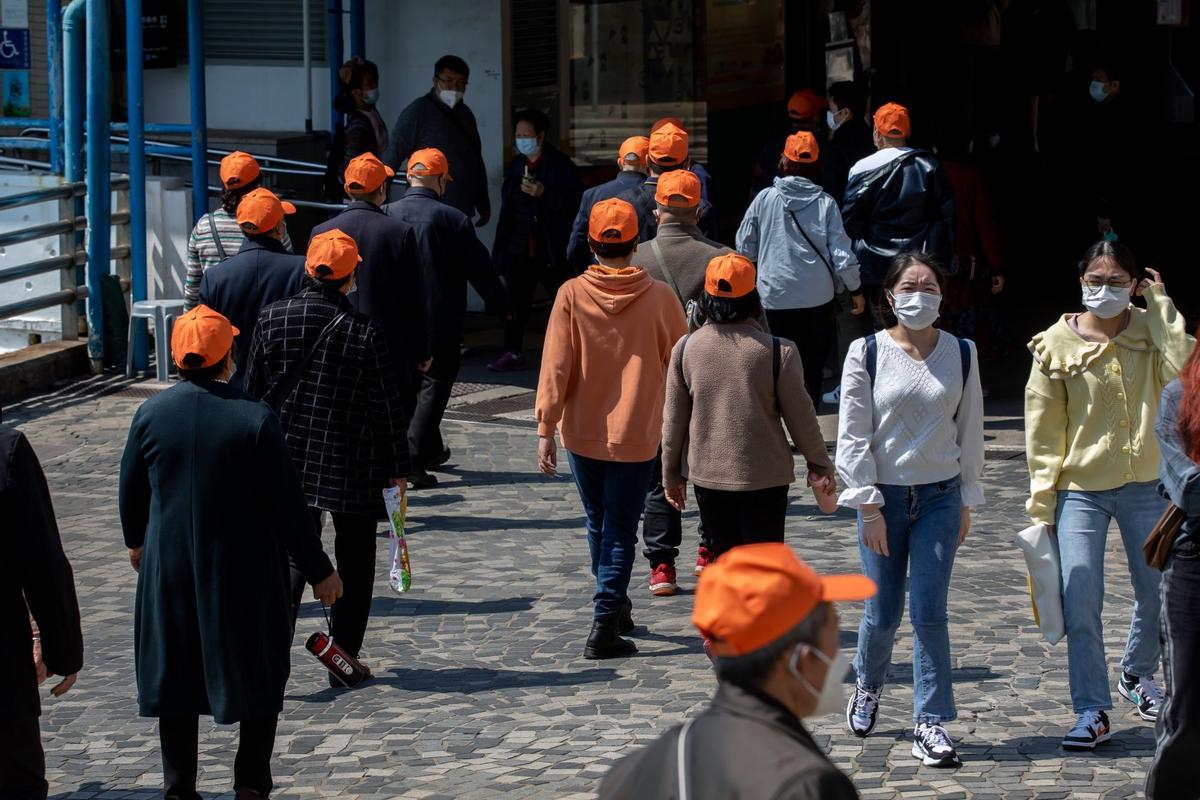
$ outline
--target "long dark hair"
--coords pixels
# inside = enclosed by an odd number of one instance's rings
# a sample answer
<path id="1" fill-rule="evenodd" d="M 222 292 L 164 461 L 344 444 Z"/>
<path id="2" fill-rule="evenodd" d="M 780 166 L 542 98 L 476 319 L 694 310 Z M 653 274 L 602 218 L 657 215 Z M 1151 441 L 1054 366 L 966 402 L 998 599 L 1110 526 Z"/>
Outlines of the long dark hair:
<path id="1" fill-rule="evenodd" d="M 889 267 L 882 284 L 882 288 L 885 293 L 891 292 L 899 282 L 904 272 L 912 266 L 923 266 L 929 269 L 934 275 L 943 299 L 945 297 L 947 286 L 947 279 L 945 271 L 933 255 L 923 252 L 902 252 L 892 258 Z M 881 303 L 880 312 L 885 327 L 894 327 L 899 323 L 890 304 L 884 296 Z"/>
<path id="2" fill-rule="evenodd" d="M 1104 240 L 1100 240 L 1088 248 L 1082 259 L 1078 263 L 1078 271 L 1080 278 L 1084 275 L 1089 267 L 1097 260 L 1106 259 L 1115 262 L 1120 268 L 1128 273 L 1133 281 L 1137 282 L 1143 276 L 1141 267 L 1137 263 L 1132 251 L 1125 245 L 1119 242 Z"/>
<path id="3" fill-rule="evenodd" d="M 236 217 L 236 212 L 242 198 L 247 194 L 255 189 L 260 187 L 262 183 L 262 176 L 261 173 L 252 180 L 242 185 L 232 188 L 223 189 L 220 195 L 220 199 L 221 205 L 225 212 Z"/>

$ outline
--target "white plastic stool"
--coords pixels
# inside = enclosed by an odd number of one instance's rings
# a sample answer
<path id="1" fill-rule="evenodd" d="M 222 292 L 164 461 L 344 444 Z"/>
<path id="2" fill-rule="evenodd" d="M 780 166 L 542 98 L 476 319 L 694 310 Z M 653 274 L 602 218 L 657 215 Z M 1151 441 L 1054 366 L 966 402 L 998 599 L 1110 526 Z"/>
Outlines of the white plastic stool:
<path id="1" fill-rule="evenodd" d="M 129 323 L 127 350 L 127 376 L 132 377 L 134 373 L 133 362 L 133 340 L 137 319 L 146 319 L 148 328 L 153 319 L 155 338 L 157 381 L 164 382 L 169 381 L 170 351 L 170 335 L 171 321 L 185 310 L 185 301 L 181 299 L 168 300 L 138 301 L 132 304 Z"/>

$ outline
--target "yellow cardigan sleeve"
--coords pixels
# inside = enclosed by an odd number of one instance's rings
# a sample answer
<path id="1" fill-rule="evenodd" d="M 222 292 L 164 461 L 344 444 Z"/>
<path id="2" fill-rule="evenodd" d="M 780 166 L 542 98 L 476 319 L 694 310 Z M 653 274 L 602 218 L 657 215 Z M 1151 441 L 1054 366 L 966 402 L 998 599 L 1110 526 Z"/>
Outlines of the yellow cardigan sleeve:
<path id="1" fill-rule="evenodd" d="M 1154 360 L 1160 390 L 1177 377 L 1191 354 L 1196 341 L 1186 332 L 1186 323 L 1161 284 L 1154 284 L 1143 293 L 1147 307 L 1147 321 L 1151 338 L 1157 351 Z"/>
<path id="2" fill-rule="evenodd" d="M 1033 521 L 1050 525 L 1054 524 L 1057 499 L 1056 486 L 1067 451 L 1067 397 L 1065 383 L 1046 376 L 1035 361 L 1032 367 L 1025 394 L 1026 451 L 1030 481 L 1030 497 L 1025 507 Z"/>

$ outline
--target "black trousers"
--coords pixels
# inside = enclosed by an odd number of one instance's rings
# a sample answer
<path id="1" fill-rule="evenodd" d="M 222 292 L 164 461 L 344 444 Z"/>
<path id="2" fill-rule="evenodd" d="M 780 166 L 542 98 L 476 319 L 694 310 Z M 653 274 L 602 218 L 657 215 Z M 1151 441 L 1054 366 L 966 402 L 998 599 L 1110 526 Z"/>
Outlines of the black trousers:
<path id="1" fill-rule="evenodd" d="M 198 716 L 164 717 L 159 720 L 161 753 L 164 776 L 164 799 L 169 800 L 200 800 L 201 796 L 196 792 L 198 752 Z M 234 790 L 242 788 L 253 790 L 266 797 L 273 787 L 270 765 L 275 739 L 278 716 L 272 715 L 244 720 L 239 723 L 239 742 L 234 764 Z"/>
<path id="2" fill-rule="evenodd" d="M 788 485 L 784 485 L 753 491 L 729 491 L 709 489 L 694 485 L 694 492 L 702 521 L 711 540 L 711 549 L 715 558 L 739 545 L 747 544 L 784 541 L 784 530 L 788 501 Z"/>
<path id="3" fill-rule="evenodd" d="M 674 565 L 682 540 L 682 525 L 681 514 L 667 502 L 662 482 L 661 447 L 654 462 L 651 485 L 644 501 L 642 534 L 644 546 L 643 554 L 650 563 L 652 569 L 662 564 Z M 698 526 L 699 546 L 712 550 L 706 534 L 702 520 Z"/>
<path id="4" fill-rule="evenodd" d="M 1194 800 L 1200 797 L 1200 785 L 1195 776 L 1196 757 L 1200 752 L 1200 687 L 1195 680 L 1200 673 L 1200 542 L 1189 541 L 1181 544 L 1171 556 L 1162 577 L 1160 592 L 1162 604 L 1160 628 L 1166 689 L 1165 701 L 1156 724 L 1157 746 L 1147 777 L 1146 796 L 1148 800 Z"/>
<path id="5" fill-rule="evenodd" d="M 520 353 L 523 348 L 524 335 L 529 320 L 532 302 L 536 288 L 539 283 L 545 288 L 552 301 L 564 280 L 564 276 L 544 259 L 524 258 L 509 264 L 506 271 L 506 285 L 512 317 L 506 324 L 504 340 L 505 350 Z"/>
<path id="6" fill-rule="evenodd" d="M 816 410 L 820 409 L 823 369 L 835 339 L 834 306 L 832 301 L 823 305 L 809 308 L 766 310 L 767 319 L 773 335 L 794 342 L 798 348 L 804 372 L 805 386 Z"/>
<path id="7" fill-rule="evenodd" d="M 459 344 L 437 349 L 433 355 L 433 363 L 429 371 L 421 376 L 408 429 L 410 455 L 415 466 L 424 470 L 444 450 L 444 444 L 440 430 L 440 424 L 451 396 L 451 392 L 460 367 L 461 355 Z"/>
<path id="8" fill-rule="evenodd" d="M 375 578 L 376 542 L 377 520 L 369 515 L 330 511 L 335 531 L 335 556 L 337 569 L 343 583 L 343 595 L 334 603 L 331 613 L 331 637 L 343 648 L 356 658 L 359 654 L 368 622 Z M 294 627 L 306 585 L 304 577 L 293 563 L 291 570 Z M 320 535 L 321 529 L 321 510 L 312 508 L 313 519 Z"/>
<path id="9" fill-rule="evenodd" d="M 39 721 L 37 717 L 11 717 L 6 715 L 0 730 L 0 797 L 4 800 L 45 800 L 48 793 L 48 785 L 45 779 L 45 759 L 40 737 Z M 28 651 L 22 651 L 21 655 L 28 657 Z"/>

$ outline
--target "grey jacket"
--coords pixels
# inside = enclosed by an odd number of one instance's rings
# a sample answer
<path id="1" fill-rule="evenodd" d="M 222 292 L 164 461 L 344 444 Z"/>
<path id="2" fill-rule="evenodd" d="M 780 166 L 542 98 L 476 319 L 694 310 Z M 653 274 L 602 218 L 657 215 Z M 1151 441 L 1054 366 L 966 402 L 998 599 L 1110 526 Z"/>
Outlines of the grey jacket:
<path id="1" fill-rule="evenodd" d="M 760 192 L 750 204 L 736 235 L 737 251 L 756 263 L 758 272 L 758 288 L 764 307 L 773 310 L 816 307 L 829 302 L 844 288 L 854 292 L 860 288 L 859 266 L 843 226 L 841 214 L 835 201 L 818 186 L 805 178 L 791 176 L 775 178 L 774 185 Z M 835 286 L 831 270 L 836 272 L 839 285 Z"/>
<path id="2" fill-rule="evenodd" d="M 1175 543 L 1176 550 L 1186 541 L 1195 541 L 1200 524 L 1200 466 L 1188 456 L 1179 424 L 1178 418 L 1182 395 L 1182 382 L 1178 378 L 1167 385 L 1162 392 L 1155 429 L 1161 453 L 1160 477 L 1162 482 L 1160 492 L 1186 514 L 1184 525 Z"/>
<path id="3" fill-rule="evenodd" d="M 664 272 L 662 264 L 665 263 L 675 283 L 674 289 L 684 305 L 690 300 L 698 300 L 703 292 L 707 263 L 715 256 L 730 252 L 729 248 L 704 236 L 697 226 L 674 223 L 659 225 L 657 236 L 653 240 L 641 243 L 634 254 L 633 263 L 644 268 L 652 278 L 671 284 Z M 651 242 L 657 242 L 662 263 L 656 255 Z"/>

